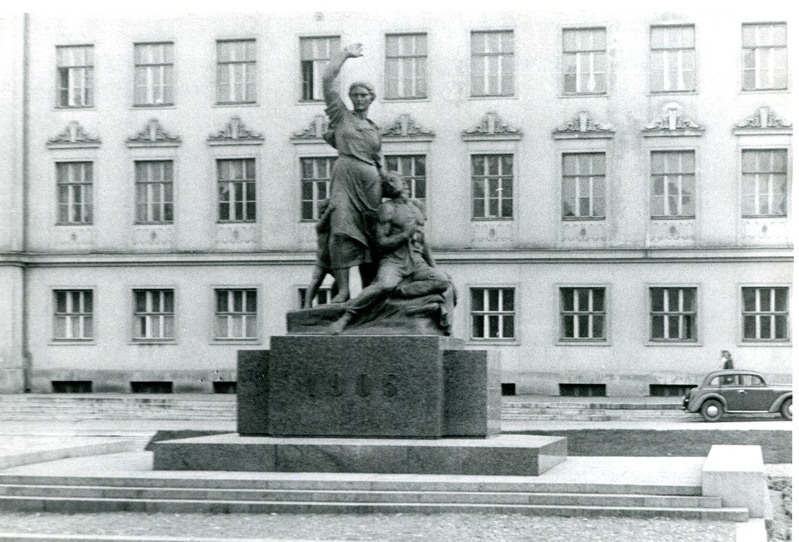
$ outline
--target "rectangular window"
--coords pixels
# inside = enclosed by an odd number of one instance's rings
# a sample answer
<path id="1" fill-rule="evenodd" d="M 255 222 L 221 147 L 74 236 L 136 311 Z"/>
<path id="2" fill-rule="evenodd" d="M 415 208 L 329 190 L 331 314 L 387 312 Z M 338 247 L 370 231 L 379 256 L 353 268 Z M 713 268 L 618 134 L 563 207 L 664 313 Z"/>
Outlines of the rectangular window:
<path id="1" fill-rule="evenodd" d="M 386 99 L 406 99 L 425 98 L 427 94 L 427 34 L 399 34 L 386 36 Z"/>
<path id="2" fill-rule="evenodd" d="M 322 158 L 301 158 L 301 165 L 302 176 L 301 181 L 301 220 L 318 220 L 323 213 L 322 204 L 323 200 L 329 198 L 330 192 L 331 174 L 335 158 L 329 157 Z"/>
<path id="3" fill-rule="evenodd" d="M 515 288 L 471 288 L 471 301 L 472 339 L 515 339 Z"/>
<path id="4" fill-rule="evenodd" d="M 223 340 L 252 339 L 257 339 L 257 291 L 253 289 L 215 289 L 216 299 L 215 326 L 214 338 Z"/>
<path id="5" fill-rule="evenodd" d="M 652 152 L 651 157 L 651 218 L 671 217 L 693 218 L 695 214 L 695 160 L 694 151 L 670 151 L 666 152 Z"/>
<path id="6" fill-rule="evenodd" d="M 606 317 L 605 306 L 605 288 L 576 288 L 567 287 L 560 288 L 561 306 L 561 341 L 605 341 L 605 321 Z"/>
<path id="7" fill-rule="evenodd" d="M 134 340 L 174 340 L 174 321 L 175 317 L 174 308 L 174 291 L 170 289 L 133 289 L 134 299 Z"/>
<path id="8" fill-rule="evenodd" d="M 748 90 L 787 89 L 787 23 L 765 23 L 761 24 L 742 24 L 742 89 Z"/>
<path id="9" fill-rule="evenodd" d="M 471 91 L 472 96 L 512 96 L 514 92 L 514 36 L 513 31 L 494 31 L 490 32 L 471 32 L 471 58 L 472 80 Z"/>
<path id="10" fill-rule="evenodd" d="M 426 195 L 426 157 L 423 155 L 409 155 L 405 156 L 385 156 L 386 170 L 398 173 L 406 182 L 410 192 L 410 197 L 424 202 Z"/>
<path id="11" fill-rule="evenodd" d="M 789 289 L 785 287 L 743 287 L 742 291 L 743 301 L 743 341 L 787 341 L 789 328 L 788 315 Z"/>
<path id="12" fill-rule="evenodd" d="M 302 94 L 301 101 L 319 101 L 324 100 L 322 85 L 322 75 L 325 67 L 334 53 L 340 49 L 340 39 L 337 35 L 333 37 L 318 37 L 300 38 Z"/>
<path id="13" fill-rule="evenodd" d="M 93 290 L 54 290 L 55 307 L 54 316 L 54 339 L 60 341 L 73 341 L 90 340 L 94 338 L 93 328 Z"/>
<path id="14" fill-rule="evenodd" d="M 93 76 L 94 62 L 92 45 L 84 45 L 80 46 L 57 46 L 58 103 L 58 107 L 90 107 L 94 105 L 94 91 Z"/>
<path id="15" fill-rule="evenodd" d="M 513 214 L 513 155 L 472 155 L 473 218 L 480 219 L 512 218 Z"/>
<path id="16" fill-rule="evenodd" d="M 677 342 L 696 341 L 697 337 L 696 326 L 696 300 L 697 296 L 696 288 L 675 288 L 657 287 L 650 289 L 650 328 L 652 341 Z"/>
<path id="17" fill-rule="evenodd" d="M 134 45 L 135 68 L 135 89 L 134 104 L 151 106 L 170 105 L 174 104 L 173 72 L 174 66 L 173 43 L 143 43 Z"/>
<path id="18" fill-rule="evenodd" d="M 256 103 L 256 65 L 255 40 L 236 40 L 234 41 L 217 41 L 217 102 L 221 104 L 242 103 Z"/>
<path id="19" fill-rule="evenodd" d="M 217 161 L 217 170 L 219 205 L 219 214 L 218 221 L 223 222 L 254 222 L 256 217 L 255 170 L 255 159 L 226 159 Z"/>
<path id="20" fill-rule="evenodd" d="M 136 161 L 135 165 L 136 185 L 136 224 L 146 224 L 173 223 L 173 161 Z"/>
<path id="21" fill-rule="evenodd" d="M 787 150 L 783 149 L 775 150 L 743 150 L 742 155 L 742 215 L 746 217 L 787 216 Z"/>
<path id="22" fill-rule="evenodd" d="M 693 24 L 684 26 L 652 26 L 650 34 L 650 83 L 652 92 L 689 91 L 695 90 L 696 86 L 695 78 L 695 33 Z"/>
<path id="23" fill-rule="evenodd" d="M 56 164 L 58 203 L 58 224 L 66 225 L 71 224 L 92 224 L 93 218 L 93 162 L 63 162 Z"/>
<path id="24" fill-rule="evenodd" d="M 563 175 L 562 182 L 563 204 L 562 215 L 564 219 L 605 218 L 605 182 L 606 160 L 604 153 L 563 154 Z"/>
<path id="25" fill-rule="evenodd" d="M 607 92 L 606 39 L 606 32 L 604 28 L 587 28 L 585 29 L 564 29 L 562 37 L 564 81 L 564 94 L 602 94 Z"/>
<path id="26" fill-rule="evenodd" d="M 315 298 L 314 306 L 319 306 L 328 304 L 334 296 L 333 289 L 329 286 L 320 286 L 317 290 Z M 308 289 L 304 287 L 298 289 L 298 307 L 300 308 L 304 307 L 306 297 Z"/>

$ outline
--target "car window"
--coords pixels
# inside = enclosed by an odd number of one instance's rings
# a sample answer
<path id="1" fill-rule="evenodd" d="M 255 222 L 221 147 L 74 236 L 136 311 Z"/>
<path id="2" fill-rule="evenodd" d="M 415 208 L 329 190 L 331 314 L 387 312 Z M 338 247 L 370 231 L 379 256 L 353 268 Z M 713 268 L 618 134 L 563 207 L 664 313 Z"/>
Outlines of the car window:
<path id="1" fill-rule="evenodd" d="M 765 386 L 765 382 L 760 376 L 756 375 L 741 375 L 741 382 L 743 386 Z"/>
<path id="2" fill-rule="evenodd" d="M 718 377 L 719 382 L 720 383 L 716 385 L 725 386 L 738 386 L 738 379 L 739 375 L 726 375 Z"/>

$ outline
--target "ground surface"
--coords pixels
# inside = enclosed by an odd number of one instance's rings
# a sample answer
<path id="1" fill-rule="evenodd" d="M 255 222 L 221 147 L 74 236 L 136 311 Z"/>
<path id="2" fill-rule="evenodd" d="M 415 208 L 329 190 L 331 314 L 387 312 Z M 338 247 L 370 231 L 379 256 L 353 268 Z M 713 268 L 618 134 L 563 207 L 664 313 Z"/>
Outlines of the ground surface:
<path id="1" fill-rule="evenodd" d="M 553 542 L 567 541 L 592 542 L 729 542 L 735 540 L 736 525 L 731 522 L 707 522 L 673 519 L 530 517 L 518 515 L 477 514 L 446 514 L 425 516 L 396 514 L 344 515 L 276 515 L 245 515 L 153 514 L 123 513 L 63 515 L 40 513 L 34 514 L 0 513 L 0 532 L 111 535 L 124 535 L 213 538 L 222 541 L 235 538 L 293 540 L 404 541 L 530 541 Z"/>

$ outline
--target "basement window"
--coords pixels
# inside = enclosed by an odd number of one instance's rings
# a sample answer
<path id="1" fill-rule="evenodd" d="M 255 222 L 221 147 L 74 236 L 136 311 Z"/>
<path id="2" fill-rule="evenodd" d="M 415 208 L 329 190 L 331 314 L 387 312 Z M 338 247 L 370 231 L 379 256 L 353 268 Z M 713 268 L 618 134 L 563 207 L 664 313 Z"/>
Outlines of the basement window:
<path id="1" fill-rule="evenodd" d="M 606 397 L 606 384 L 583 384 L 561 383 L 559 385 L 559 396 L 580 397 Z"/>
<path id="2" fill-rule="evenodd" d="M 512 396 L 516 395 L 516 387 L 515 383 L 501 383 L 501 394 L 504 396 Z"/>
<path id="3" fill-rule="evenodd" d="M 69 381 L 51 381 L 52 389 L 52 393 L 92 393 L 92 381 L 84 380 L 71 380 Z"/>
<path id="4" fill-rule="evenodd" d="M 168 381 L 130 381 L 132 393 L 155 394 L 169 394 L 173 392 L 173 383 Z"/>
<path id="5" fill-rule="evenodd" d="M 649 389 L 649 395 L 659 397 L 681 397 L 687 394 L 688 391 L 697 385 L 669 384 L 650 384 Z"/>
<path id="6" fill-rule="evenodd" d="M 214 381 L 213 384 L 213 390 L 215 394 L 235 394 L 237 390 L 237 383 L 234 381 Z"/>

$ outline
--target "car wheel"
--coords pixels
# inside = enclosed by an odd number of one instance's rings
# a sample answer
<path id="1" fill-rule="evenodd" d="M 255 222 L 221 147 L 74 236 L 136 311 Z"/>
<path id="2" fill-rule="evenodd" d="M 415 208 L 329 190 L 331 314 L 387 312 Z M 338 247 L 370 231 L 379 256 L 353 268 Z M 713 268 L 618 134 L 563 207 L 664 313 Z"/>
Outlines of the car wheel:
<path id="1" fill-rule="evenodd" d="M 721 420 L 723 413 L 723 406 L 718 400 L 710 399 L 703 403 L 700 409 L 700 413 L 704 420 L 710 422 L 715 422 Z"/>
<path id="2" fill-rule="evenodd" d="M 780 413 L 785 420 L 792 421 L 792 398 L 787 398 L 783 403 L 780 409 Z"/>

